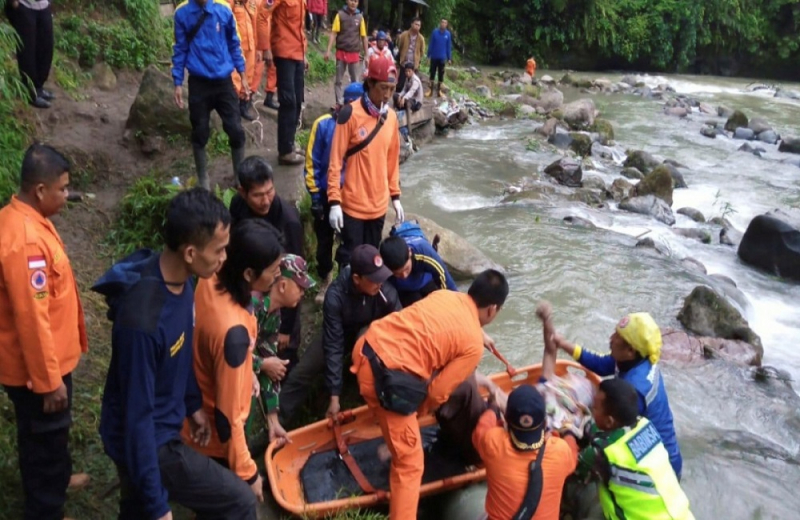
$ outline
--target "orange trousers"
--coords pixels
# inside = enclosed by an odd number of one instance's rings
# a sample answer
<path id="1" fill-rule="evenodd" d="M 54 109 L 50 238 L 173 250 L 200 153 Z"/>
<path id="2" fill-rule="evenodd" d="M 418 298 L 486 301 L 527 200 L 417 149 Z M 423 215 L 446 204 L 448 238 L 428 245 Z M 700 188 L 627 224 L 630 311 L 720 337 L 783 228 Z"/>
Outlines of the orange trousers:
<path id="1" fill-rule="evenodd" d="M 251 92 L 257 92 L 264 74 L 265 64 L 264 60 L 256 60 L 256 50 L 246 50 L 242 50 L 245 60 L 245 76 Z M 266 92 L 270 92 L 275 93 L 277 89 L 277 78 L 274 63 L 267 71 Z M 243 88 L 241 75 L 237 71 L 233 71 L 232 77 L 235 89 L 240 99 L 246 99 Z"/>
<path id="2" fill-rule="evenodd" d="M 383 436 L 392 455 L 390 473 L 390 520 L 416 520 L 424 467 L 424 455 L 420 430 L 416 413 L 405 416 L 388 411 L 380 406 L 375 390 L 373 373 L 369 361 L 360 353 L 364 343 L 363 336 L 355 346 L 353 353 L 353 366 L 350 370 L 357 375 L 360 392 L 373 413 L 378 419 Z"/>

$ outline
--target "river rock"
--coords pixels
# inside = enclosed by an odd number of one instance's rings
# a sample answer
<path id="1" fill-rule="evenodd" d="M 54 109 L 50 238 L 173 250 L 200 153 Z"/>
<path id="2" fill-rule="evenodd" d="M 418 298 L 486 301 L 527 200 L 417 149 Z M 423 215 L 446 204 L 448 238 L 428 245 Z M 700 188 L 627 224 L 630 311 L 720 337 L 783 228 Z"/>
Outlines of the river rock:
<path id="1" fill-rule="evenodd" d="M 131 106 L 125 128 L 135 133 L 140 132 L 145 135 L 160 135 L 165 137 L 176 136 L 187 136 L 191 134 L 191 125 L 187 108 L 182 109 L 178 108 L 173 100 L 175 88 L 172 78 L 154 66 L 149 66 L 144 72 L 136 98 Z M 188 96 L 184 90 L 184 100 L 188 100 Z"/>
<path id="2" fill-rule="evenodd" d="M 688 108 L 682 107 L 677 106 L 675 107 L 668 107 L 663 110 L 666 115 L 675 116 L 681 118 L 687 117 L 690 111 Z"/>
<path id="3" fill-rule="evenodd" d="M 673 232 L 678 235 L 687 238 L 694 239 L 702 243 L 706 244 L 710 244 L 712 240 L 711 234 L 706 230 L 698 228 L 673 228 Z"/>
<path id="4" fill-rule="evenodd" d="M 619 159 L 624 156 L 622 152 L 614 148 L 607 146 L 602 145 L 600 142 L 596 141 L 592 143 L 591 154 L 592 158 L 602 159 L 615 162 Z"/>
<path id="5" fill-rule="evenodd" d="M 733 115 L 734 114 L 734 110 L 724 105 L 719 105 L 717 109 L 717 113 L 719 117 L 723 117 L 727 118 Z"/>
<path id="6" fill-rule="evenodd" d="M 652 172 L 648 174 L 640 181 L 636 187 L 636 196 L 654 195 L 663 200 L 670 206 L 672 205 L 673 197 L 674 181 L 668 166 L 664 165 L 658 165 Z"/>
<path id="7" fill-rule="evenodd" d="M 683 331 L 668 328 L 662 330 L 662 358 L 671 361 L 677 361 L 687 363 L 698 362 L 710 358 L 718 358 L 740 366 L 761 366 L 763 350 L 744 341 L 691 335 Z"/>
<path id="8" fill-rule="evenodd" d="M 724 245 L 734 246 L 738 246 L 743 236 L 742 233 L 735 229 L 731 228 L 722 228 L 719 235 L 720 243 Z"/>
<path id="9" fill-rule="evenodd" d="M 106 62 L 97 62 L 92 69 L 92 75 L 94 84 L 101 90 L 106 91 L 111 91 L 115 89 L 117 84 L 117 78 L 112 69 Z"/>
<path id="10" fill-rule="evenodd" d="M 769 144 L 776 144 L 781 137 L 773 130 L 767 130 L 759 133 L 757 137 L 758 141 L 763 142 Z"/>
<path id="11" fill-rule="evenodd" d="M 615 137 L 613 125 L 607 120 L 600 118 L 596 118 L 593 128 L 593 131 L 598 133 L 600 143 L 604 145 L 608 145 L 613 142 Z"/>
<path id="12" fill-rule="evenodd" d="M 533 83 L 533 79 L 531 75 L 530 75 L 526 72 L 525 72 L 521 75 L 520 80 L 520 82 L 524 85 L 530 85 Z"/>
<path id="13" fill-rule="evenodd" d="M 581 99 L 567 104 L 562 107 L 563 117 L 564 121 L 568 123 L 572 129 L 586 129 L 592 126 L 598 113 L 595 107 L 594 102 L 590 99 Z"/>
<path id="14" fill-rule="evenodd" d="M 630 197 L 635 189 L 635 186 L 626 180 L 621 178 L 617 178 L 612 183 L 609 189 L 611 196 L 615 201 L 619 202 Z"/>
<path id="15" fill-rule="evenodd" d="M 549 75 L 544 75 L 538 80 L 542 83 L 547 84 L 554 84 L 555 82 L 554 78 L 553 78 Z"/>
<path id="16" fill-rule="evenodd" d="M 603 206 L 607 198 L 605 191 L 587 188 L 576 188 L 566 195 L 567 200 L 584 203 L 589 206 L 598 207 Z"/>
<path id="17" fill-rule="evenodd" d="M 764 150 L 760 148 L 755 148 L 748 143 L 745 143 L 736 150 L 747 153 L 751 153 L 755 155 L 760 157 Z"/>
<path id="18" fill-rule="evenodd" d="M 575 216 L 568 216 L 563 218 L 564 222 L 573 227 L 585 228 L 586 229 L 595 230 L 596 228 L 595 224 L 589 220 L 581 217 Z"/>
<path id="19" fill-rule="evenodd" d="M 705 218 L 703 214 L 698 210 L 693 208 L 688 207 L 684 207 L 677 210 L 677 213 L 684 215 L 699 223 L 705 223 Z"/>
<path id="20" fill-rule="evenodd" d="M 516 108 L 520 116 L 529 116 L 539 113 L 536 111 L 538 110 L 533 107 L 528 105 L 520 105 Z"/>
<path id="21" fill-rule="evenodd" d="M 800 231 L 787 222 L 770 215 L 758 215 L 750 223 L 738 247 L 738 256 L 744 262 L 784 278 L 793 280 L 800 281 Z"/>
<path id="22" fill-rule="evenodd" d="M 688 270 L 694 272 L 705 275 L 707 274 L 707 270 L 705 266 L 699 261 L 691 257 L 687 257 L 681 260 L 681 264 Z"/>
<path id="23" fill-rule="evenodd" d="M 496 269 L 503 272 L 503 268 L 491 260 L 482 252 L 471 244 L 465 238 L 425 217 L 409 213 L 405 215 L 406 220 L 417 220 L 425 235 L 430 239 L 439 234 L 440 239 L 437 251 L 444 261 L 453 277 L 458 280 L 470 280 L 487 269 Z M 387 236 L 393 224 L 393 219 L 386 219 L 383 230 L 383 236 Z"/>
<path id="24" fill-rule="evenodd" d="M 537 99 L 529 95 L 525 94 L 520 94 L 522 95 L 517 96 L 515 100 L 516 103 L 522 105 L 526 105 L 530 106 L 535 107 L 538 101 Z"/>
<path id="25" fill-rule="evenodd" d="M 717 135 L 717 129 L 709 126 L 705 126 L 700 129 L 700 134 L 706 137 L 714 139 Z"/>
<path id="26" fill-rule="evenodd" d="M 787 223 L 791 226 L 797 229 L 800 229 L 800 210 L 796 209 L 788 209 L 785 211 L 781 209 L 776 208 L 767 212 L 766 215 L 783 221 Z"/>
<path id="27" fill-rule="evenodd" d="M 560 149 L 565 150 L 569 148 L 572 142 L 571 134 L 565 132 L 557 128 L 555 133 L 551 135 L 548 139 L 548 143 L 549 143 Z"/>
<path id="28" fill-rule="evenodd" d="M 644 173 L 650 172 L 650 171 L 661 163 L 649 153 L 641 150 L 627 151 L 628 156 L 624 164 L 625 167 L 633 167 L 638 169 Z"/>
<path id="29" fill-rule="evenodd" d="M 570 158 L 563 158 L 552 163 L 545 168 L 544 173 L 554 178 L 560 184 L 570 187 L 581 187 L 582 175 L 582 171 L 580 163 Z"/>
<path id="30" fill-rule="evenodd" d="M 750 328 L 748 323 L 737 309 L 726 299 L 708 286 L 697 286 L 684 301 L 684 305 L 677 317 L 681 324 L 689 331 L 699 335 L 734 340 L 740 340 L 755 346 L 760 352 L 760 356 L 763 356 L 763 349 L 760 337 Z"/>
<path id="31" fill-rule="evenodd" d="M 435 135 L 436 127 L 432 118 L 425 123 L 411 130 L 411 137 L 416 146 L 423 146 L 431 142 Z"/>
<path id="32" fill-rule="evenodd" d="M 671 226 L 675 223 L 674 215 L 669 205 L 661 199 L 651 195 L 637 196 L 620 202 L 619 209 L 635 213 L 649 215 L 659 221 Z"/>
<path id="33" fill-rule="evenodd" d="M 717 111 L 710 105 L 706 103 L 702 102 L 700 102 L 698 107 L 700 112 L 705 114 L 712 115 L 716 115 Z"/>
<path id="34" fill-rule="evenodd" d="M 671 252 L 669 248 L 661 241 L 657 241 L 650 237 L 645 237 L 636 243 L 635 247 L 641 249 L 651 249 L 657 253 L 664 256 L 670 256 Z"/>
<path id="35" fill-rule="evenodd" d="M 708 219 L 708 223 L 725 229 L 729 229 L 733 228 L 731 222 L 727 219 L 717 216 L 719 217 L 714 217 L 709 220 Z"/>
<path id="36" fill-rule="evenodd" d="M 555 134 L 557 126 L 559 122 L 556 118 L 548 118 L 542 126 L 538 127 L 534 130 L 534 133 L 542 136 L 548 138 Z"/>
<path id="37" fill-rule="evenodd" d="M 569 146 L 578 156 L 583 157 L 591 155 L 592 143 L 591 137 L 589 135 L 582 133 L 574 132 L 569 134 L 572 140 Z"/>
<path id="38" fill-rule="evenodd" d="M 621 170 L 621 175 L 629 179 L 640 180 L 644 178 L 644 174 L 637 168 L 633 167 L 626 167 Z"/>
<path id="39" fill-rule="evenodd" d="M 594 175 L 591 175 L 583 177 L 582 182 L 582 187 L 597 190 L 604 192 L 606 191 L 606 185 L 602 178 L 598 176 Z"/>
<path id="40" fill-rule="evenodd" d="M 765 118 L 758 117 L 754 117 L 749 121 L 748 126 L 756 135 L 769 130 L 774 130 L 771 126 L 766 120 Z"/>
<path id="41" fill-rule="evenodd" d="M 673 189 L 684 189 L 688 187 L 683 174 L 680 168 L 668 163 L 665 160 L 664 166 L 668 168 L 672 177 L 673 181 Z"/>
<path id="42" fill-rule="evenodd" d="M 748 140 L 752 140 L 755 138 L 755 134 L 753 130 L 748 128 L 738 127 L 734 132 L 733 138 L 737 139 Z"/>
<path id="43" fill-rule="evenodd" d="M 787 137 L 782 139 L 778 148 L 778 151 L 783 152 L 796 154 L 800 154 L 800 138 L 791 137 Z"/>
<path id="44" fill-rule="evenodd" d="M 477 95 L 487 99 L 491 99 L 492 97 L 492 92 L 491 90 L 488 86 L 484 85 L 480 85 L 474 88 Z"/>
<path id="45" fill-rule="evenodd" d="M 742 111 L 736 110 L 726 121 L 724 129 L 730 132 L 734 132 L 736 129 L 741 127 L 746 128 L 748 127 L 748 118 Z"/>
<path id="46" fill-rule="evenodd" d="M 775 92 L 774 97 L 779 98 L 792 99 L 796 100 L 800 100 L 800 92 L 792 90 L 785 89 L 778 87 Z"/>
<path id="47" fill-rule="evenodd" d="M 554 87 L 550 87 L 540 93 L 539 99 L 537 99 L 530 105 L 536 108 L 540 108 L 548 113 L 561 107 L 564 101 L 564 97 L 562 92 Z"/>

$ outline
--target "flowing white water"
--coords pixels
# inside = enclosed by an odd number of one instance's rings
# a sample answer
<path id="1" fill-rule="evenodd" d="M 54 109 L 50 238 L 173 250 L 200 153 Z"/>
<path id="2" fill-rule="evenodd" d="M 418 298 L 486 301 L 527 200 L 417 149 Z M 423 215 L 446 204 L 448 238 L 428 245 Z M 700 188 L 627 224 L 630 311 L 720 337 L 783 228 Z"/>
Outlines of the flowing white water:
<path id="1" fill-rule="evenodd" d="M 560 155 L 525 151 L 525 141 L 538 123 L 519 121 L 475 125 L 432 143 L 402 167 L 405 209 L 425 215 L 461 234 L 509 270 L 512 293 L 496 324 L 489 330 L 515 366 L 538 361 L 541 355 L 541 332 L 532 310 L 542 297 L 554 302 L 556 326 L 571 339 L 603 351 L 618 319 L 627 312 L 648 310 L 662 326 L 678 326 L 675 316 L 694 286 L 704 283 L 720 288 L 719 282 L 684 268 L 679 260 L 689 256 L 703 263 L 710 274 L 717 273 L 734 279 L 744 296 L 734 298 L 765 346 L 765 363 L 787 371 L 800 382 L 800 285 L 784 282 L 739 262 L 734 247 L 707 245 L 675 235 L 668 227 L 649 218 L 612 209 L 597 210 L 573 204 L 501 205 L 503 187 L 542 169 Z M 798 518 L 800 509 L 798 451 L 800 444 L 800 415 L 795 394 L 778 383 L 758 385 L 743 371 L 717 362 L 701 367 L 666 367 L 668 391 L 685 460 L 684 485 L 698 519 Z M 602 115 L 614 124 L 617 142 L 627 149 L 642 149 L 688 166 L 687 189 L 675 191 L 673 209 L 692 206 L 709 218 L 724 214 L 742 232 L 753 217 L 770 209 L 800 206 L 800 166 L 778 162 L 790 156 L 777 152 L 777 146 L 757 143 L 767 151 L 764 158 L 736 151 L 743 142 L 724 138 L 708 139 L 698 133 L 706 117 L 695 113 L 687 120 L 662 115 L 660 102 L 624 95 L 594 97 Z M 680 92 L 716 106 L 721 103 L 767 119 L 782 135 L 800 135 L 800 103 L 743 90 L 751 81 L 689 76 L 641 77 L 650 87 L 667 82 Z M 670 258 L 634 248 L 635 237 L 646 232 L 669 246 Z M 593 231 L 566 227 L 560 220 L 569 213 L 592 220 L 600 229 Z M 599 165 L 591 174 L 601 176 L 608 183 L 619 175 L 613 165 Z M 698 227 L 692 220 L 678 214 L 676 227 Z M 488 371 L 501 370 L 500 364 L 486 357 L 483 366 Z M 617 81 L 622 76 L 604 76 Z"/>

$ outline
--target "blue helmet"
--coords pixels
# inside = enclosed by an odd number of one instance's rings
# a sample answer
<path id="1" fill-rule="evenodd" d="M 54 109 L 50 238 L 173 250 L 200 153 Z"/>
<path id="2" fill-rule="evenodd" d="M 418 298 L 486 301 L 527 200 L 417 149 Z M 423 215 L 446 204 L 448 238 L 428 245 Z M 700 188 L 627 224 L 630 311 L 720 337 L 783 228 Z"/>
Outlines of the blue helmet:
<path id="1" fill-rule="evenodd" d="M 376 40 L 387 40 L 387 36 L 385 32 L 383 31 L 379 31 L 377 35 Z"/>
<path id="2" fill-rule="evenodd" d="M 353 82 L 344 89 L 343 95 L 345 103 L 349 103 L 362 97 L 364 93 L 363 84 L 359 82 Z"/>

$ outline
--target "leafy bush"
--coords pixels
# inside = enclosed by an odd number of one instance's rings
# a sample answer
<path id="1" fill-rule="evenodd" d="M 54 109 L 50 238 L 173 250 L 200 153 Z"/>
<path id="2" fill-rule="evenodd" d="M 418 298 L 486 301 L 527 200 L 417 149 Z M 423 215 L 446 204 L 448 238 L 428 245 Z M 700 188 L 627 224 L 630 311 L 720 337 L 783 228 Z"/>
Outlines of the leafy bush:
<path id="1" fill-rule="evenodd" d="M 310 85 L 327 82 L 336 75 L 336 62 L 332 55 L 330 60 L 325 61 L 322 53 L 316 51 L 313 46 L 309 46 L 307 57 L 309 64 L 309 68 L 305 81 Z M 327 36 L 321 36 L 321 48 L 327 48 Z"/>
<path id="2" fill-rule="evenodd" d="M 0 205 L 5 204 L 18 187 L 19 171 L 25 149 L 29 143 L 30 126 L 21 115 L 23 105 L 21 101 L 27 94 L 26 88 L 19 77 L 16 64 L 13 57 L 18 39 L 16 32 L 6 23 L 0 21 Z M 0 0 L 0 9 L 4 2 Z"/>

